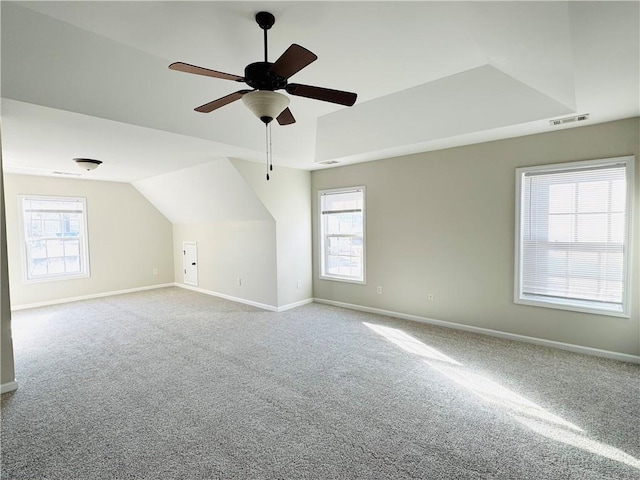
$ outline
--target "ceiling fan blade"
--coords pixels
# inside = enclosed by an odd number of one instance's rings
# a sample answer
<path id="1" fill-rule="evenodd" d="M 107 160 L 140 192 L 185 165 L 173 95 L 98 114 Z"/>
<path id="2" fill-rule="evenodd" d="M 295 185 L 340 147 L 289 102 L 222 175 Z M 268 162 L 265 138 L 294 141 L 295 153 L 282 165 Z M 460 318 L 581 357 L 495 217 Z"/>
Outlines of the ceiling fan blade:
<path id="1" fill-rule="evenodd" d="M 217 78 L 236 81 L 240 82 L 245 80 L 244 78 L 236 75 L 230 74 L 196 66 L 189 64 L 181 62 L 176 62 L 169 65 L 169 69 L 183 72 L 188 73 L 195 74 Z"/>
<path id="2" fill-rule="evenodd" d="M 287 79 L 317 59 L 316 55 L 302 46 L 293 43 L 271 66 L 269 70 L 279 76 Z"/>
<path id="3" fill-rule="evenodd" d="M 225 96 L 195 108 L 195 111 L 202 113 L 209 113 L 219 108 L 235 101 L 241 98 L 245 94 L 252 90 L 241 90 Z"/>
<path id="4" fill-rule="evenodd" d="M 284 126 L 285 125 L 289 125 L 295 123 L 296 121 L 291 112 L 289 108 L 286 108 L 276 119 L 280 125 Z"/>
<path id="5" fill-rule="evenodd" d="M 342 91 L 319 87 L 292 83 L 286 86 L 286 91 L 290 94 L 314 99 L 348 106 L 352 106 L 355 102 L 358 94 L 349 92 Z"/>

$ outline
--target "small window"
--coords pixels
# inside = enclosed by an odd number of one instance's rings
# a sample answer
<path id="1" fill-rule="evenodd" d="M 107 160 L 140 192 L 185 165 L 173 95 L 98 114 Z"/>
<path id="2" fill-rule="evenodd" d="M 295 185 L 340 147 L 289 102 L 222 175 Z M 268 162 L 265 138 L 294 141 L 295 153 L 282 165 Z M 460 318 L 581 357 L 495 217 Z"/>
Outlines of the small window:
<path id="1" fill-rule="evenodd" d="M 80 198 L 21 196 L 20 201 L 23 223 L 25 270 L 25 278 L 27 282 L 85 277 L 89 277 L 86 212 L 86 199 Z"/>
<path id="2" fill-rule="evenodd" d="M 365 187 L 355 187 L 351 188 L 319 191 L 320 247 L 320 278 L 360 283 L 365 283 Z"/>
<path id="3" fill-rule="evenodd" d="M 515 302 L 519 303 L 626 317 L 629 313 L 630 269 L 630 224 L 633 193 L 633 175 L 634 157 L 619 158 L 517 169 L 516 273 Z"/>

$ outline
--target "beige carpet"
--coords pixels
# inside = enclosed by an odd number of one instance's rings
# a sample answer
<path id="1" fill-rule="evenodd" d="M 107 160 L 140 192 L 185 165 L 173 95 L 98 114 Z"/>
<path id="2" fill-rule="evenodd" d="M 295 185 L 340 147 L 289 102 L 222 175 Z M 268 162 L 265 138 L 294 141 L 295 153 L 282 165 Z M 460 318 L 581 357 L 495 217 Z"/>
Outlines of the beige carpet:
<path id="1" fill-rule="evenodd" d="M 356 479 L 638 479 L 640 475 L 640 366 L 315 304 L 282 313 L 269 312 L 176 288 L 170 288 L 17 312 L 13 321 L 18 390 L 2 396 L 2 479 Z"/>

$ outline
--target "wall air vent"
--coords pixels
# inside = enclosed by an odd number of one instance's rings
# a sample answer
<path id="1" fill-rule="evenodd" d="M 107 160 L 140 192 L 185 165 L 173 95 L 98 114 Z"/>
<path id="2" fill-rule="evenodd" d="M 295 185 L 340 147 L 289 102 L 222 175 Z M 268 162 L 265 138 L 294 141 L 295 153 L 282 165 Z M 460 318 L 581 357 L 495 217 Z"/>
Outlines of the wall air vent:
<path id="1" fill-rule="evenodd" d="M 551 126 L 556 126 L 563 125 L 568 123 L 572 123 L 581 121 L 588 120 L 589 116 L 589 114 L 580 114 L 582 115 L 577 115 L 575 116 L 558 119 L 550 120 L 550 122 L 549 122 Z"/>

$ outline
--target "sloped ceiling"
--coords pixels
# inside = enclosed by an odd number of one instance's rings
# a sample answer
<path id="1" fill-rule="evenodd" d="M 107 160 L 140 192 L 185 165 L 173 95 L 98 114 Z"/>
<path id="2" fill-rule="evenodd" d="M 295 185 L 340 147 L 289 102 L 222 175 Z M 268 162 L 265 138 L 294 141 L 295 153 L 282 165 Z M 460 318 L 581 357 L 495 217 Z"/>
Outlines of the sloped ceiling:
<path id="1" fill-rule="evenodd" d="M 337 161 L 341 164 L 551 130 L 547 120 L 576 113 L 590 113 L 590 124 L 640 115 L 640 42 L 639 2 L 207 2 L 2 2 L 2 121 L 5 170 L 45 174 L 72 169 L 71 156 L 101 157 L 105 162 L 90 178 L 126 181 L 136 181 L 223 157 L 264 160 L 265 129 L 239 101 L 207 115 L 194 112 L 194 107 L 237 90 L 236 83 L 167 70 L 169 63 L 177 60 L 240 75 L 246 64 L 262 59 L 262 32 L 252 19 L 257 11 L 269 9 L 277 18 L 268 35 L 271 61 L 295 41 L 318 54 L 318 60 L 294 76 L 293 81 L 358 92 L 358 103 L 349 108 L 293 96 L 290 106 L 298 122 L 292 126 L 272 128 L 276 164 L 303 169 L 325 168 L 318 162 Z"/>
<path id="2" fill-rule="evenodd" d="M 255 221 L 265 221 L 274 222 L 273 218 L 258 197 L 250 188 L 228 159 L 220 159 L 210 162 L 160 175 L 133 183 L 134 187 L 144 195 L 165 217 L 175 224 L 206 223 L 218 223 L 236 221 L 250 222 Z"/>

